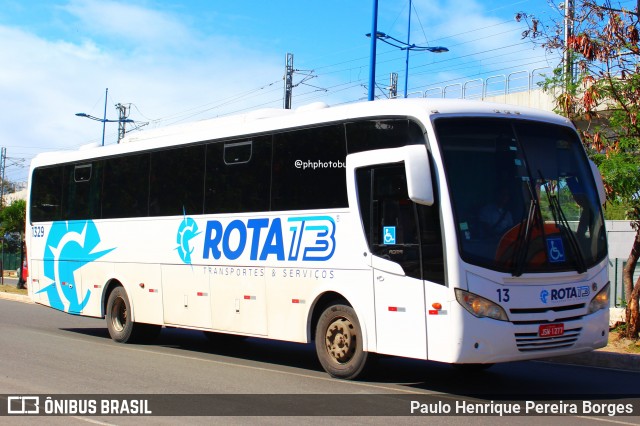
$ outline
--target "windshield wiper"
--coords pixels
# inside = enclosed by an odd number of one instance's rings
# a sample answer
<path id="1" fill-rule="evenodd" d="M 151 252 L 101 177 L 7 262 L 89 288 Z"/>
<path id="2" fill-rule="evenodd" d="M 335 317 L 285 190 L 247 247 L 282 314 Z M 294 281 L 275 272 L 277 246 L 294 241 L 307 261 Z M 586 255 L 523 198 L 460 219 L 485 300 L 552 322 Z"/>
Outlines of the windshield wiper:
<path id="1" fill-rule="evenodd" d="M 576 264 L 576 269 L 578 273 L 586 272 L 587 269 L 585 260 L 578 241 L 572 230 L 570 229 L 568 221 L 560 204 L 557 195 L 551 194 L 550 187 L 550 182 L 545 179 L 540 170 L 538 170 L 540 177 L 544 183 L 545 189 L 554 221 L 556 225 L 560 230 L 562 235 L 564 235 L 568 241 L 572 251 L 574 253 Z"/>
<path id="2" fill-rule="evenodd" d="M 530 179 L 527 177 L 522 180 L 527 182 L 527 186 L 530 194 L 530 201 L 527 216 L 524 225 L 521 224 L 518 233 L 518 237 L 512 259 L 513 268 L 512 272 L 512 276 L 521 276 L 524 270 L 526 263 L 526 259 L 528 252 L 531 235 L 531 229 L 534 222 L 534 218 L 536 211 L 537 200 L 534 194 Z"/>

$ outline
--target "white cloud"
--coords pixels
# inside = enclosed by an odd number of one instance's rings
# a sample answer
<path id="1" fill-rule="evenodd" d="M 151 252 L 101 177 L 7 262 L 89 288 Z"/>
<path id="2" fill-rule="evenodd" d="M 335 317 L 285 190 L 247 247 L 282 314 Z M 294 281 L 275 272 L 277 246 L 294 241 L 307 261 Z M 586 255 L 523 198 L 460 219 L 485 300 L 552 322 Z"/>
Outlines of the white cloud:
<path id="1" fill-rule="evenodd" d="M 487 10 L 487 3 L 473 0 L 443 0 L 439 2 L 413 2 L 415 11 L 412 15 L 411 30 L 411 42 L 419 45 L 446 46 L 450 52 L 440 54 L 426 53 L 412 53 L 410 61 L 411 73 L 409 85 L 422 90 L 437 86 L 442 88 L 452 84 L 463 84 L 467 81 L 481 78 L 485 79 L 496 74 L 507 76 L 514 71 L 529 70 L 547 65 L 545 51 L 541 49 L 534 49 L 530 42 L 521 39 L 522 26 L 515 21 L 515 8 L 512 16 L 502 5 L 499 10 Z M 390 16 L 399 16 L 391 30 L 399 39 L 406 39 L 406 28 L 408 11 L 405 4 L 404 9 L 397 8 Z"/>
<path id="2" fill-rule="evenodd" d="M 191 30 L 184 24 L 171 15 L 157 10 L 146 9 L 132 4 L 112 1 L 72 0 L 61 8 L 78 21 L 78 25 L 91 36 L 106 37 L 112 40 L 118 40 L 122 46 L 136 46 L 143 49 L 150 49 L 165 45 L 172 48 L 188 45 L 194 41 Z"/>
<path id="3" fill-rule="evenodd" d="M 198 16 L 173 4 L 153 5 L 159 2 L 99 0 L 69 0 L 62 6 L 54 7 L 49 20 L 43 20 L 44 11 L 23 27 L 0 25 L 0 131 L 2 146 L 8 146 L 9 156 L 29 158 L 43 150 L 74 148 L 101 138 L 101 124 L 73 116 L 79 111 L 102 118 L 104 103 L 104 88 L 109 87 L 107 118 L 116 117 L 114 103 L 135 103 L 131 118 L 144 121 L 169 117 L 160 124 L 166 125 L 179 119 L 195 120 L 263 106 L 281 107 L 284 55 L 287 50 L 296 54 L 296 68 L 316 68 L 318 77 L 294 89 L 294 107 L 317 99 L 333 104 L 366 97 L 368 41 L 362 34 L 369 30 L 370 17 L 351 14 L 336 18 L 336 29 L 327 40 L 312 35 L 317 16 L 300 17 L 298 12 L 281 16 L 295 17 L 302 26 L 294 31 L 261 12 L 243 10 L 243 6 L 202 8 Z M 504 65 L 530 62 L 532 56 L 544 53 L 526 48 L 505 50 L 506 44 L 520 42 L 518 30 L 494 36 L 496 32 L 517 28 L 515 23 L 496 25 L 503 21 L 485 10 L 478 0 L 443 0 L 439 2 L 413 2 L 420 17 L 412 20 L 412 41 L 421 44 L 427 38 L 430 45 L 444 45 L 452 51 L 441 55 L 411 53 L 410 86 L 423 90 L 435 84 L 469 78 L 480 70 L 491 69 L 488 62 Z M 396 2 L 381 2 L 379 29 L 402 39 L 406 36 L 406 6 Z M 377 76 L 404 71 L 404 52 L 379 44 Z M 107 143 L 115 140 L 116 124 L 107 126 Z M 352 6 L 353 11 L 368 10 L 368 6 Z M 284 0 L 267 8 L 283 7 Z M 332 88 L 326 94 L 319 88 Z M 252 91 L 247 97 L 237 96 Z"/>
<path id="4" fill-rule="evenodd" d="M 74 1 L 66 9 L 88 26 L 101 27 L 100 31 L 82 36 L 79 40 L 45 38 L 17 28 L 0 26 L 0 106 L 0 135 L 10 157 L 29 159 L 41 151 L 74 148 L 101 138 L 101 124 L 73 116 L 79 111 L 102 118 L 104 103 L 104 88 L 109 88 L 107 118 L 116 118 L 115 103 L 134 103 L 145 117 L 134 108 L 130 117 L 141 121 L 174 115 L 198 106 L 209 111 L 200 115 L 192 115 L 191 121 L 226 113 L 256 104 L 256 97 L 218 109 L 213 108 L 217 101 L 279 79 L 283 72 L 282 58 L 256 51 L 224 38 L 204 37 L 172 17 L 158 12 L 111 2 Z M 127 26 L 136 36 L 128 38 L 129 49 L 114 48 L 101 37 L 116 35 Z M 9 180 L 26 180 L 26 169 L 7 169 Z M 117 124 L 107 124 L 107 143 L 113 143 L 117 129 Z M 119 13 L 123 13 L 130 21 L 114 23 Z M 281 89 L 270 96 L 280 105 Z M 149 47 L 153 43 L 164 48 L 154 51 Z"/>

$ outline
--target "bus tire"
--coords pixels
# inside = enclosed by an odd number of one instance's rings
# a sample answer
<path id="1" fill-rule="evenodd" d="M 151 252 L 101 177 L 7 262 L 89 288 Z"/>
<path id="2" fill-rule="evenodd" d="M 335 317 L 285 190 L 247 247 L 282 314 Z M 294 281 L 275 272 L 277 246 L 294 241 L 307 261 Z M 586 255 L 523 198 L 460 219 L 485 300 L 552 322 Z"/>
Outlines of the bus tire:
<path id="1" fill-rule="evenodd" d="M 136 323 L 131 320 L 131 305 L 124 287 L 118 286 L 110 294 L 107 302 L 106 313 L 107 328 L 112 339 L 119 343 L 149 342 L 155 339 L 161 331 L 161 325 Z"/>
<path id="2" fill-rule="evenodd" d="M 363 349 L 363 340 L 362 331 L 356 314 L 353 308 L 346 305 L 337 304 L 327 307 L 318 319 L 315 336 L 315 345 L 318 358 L 324 370 L 333 377 L 348 380 L 355 379 L 364 372 L 371 355 Z"/>

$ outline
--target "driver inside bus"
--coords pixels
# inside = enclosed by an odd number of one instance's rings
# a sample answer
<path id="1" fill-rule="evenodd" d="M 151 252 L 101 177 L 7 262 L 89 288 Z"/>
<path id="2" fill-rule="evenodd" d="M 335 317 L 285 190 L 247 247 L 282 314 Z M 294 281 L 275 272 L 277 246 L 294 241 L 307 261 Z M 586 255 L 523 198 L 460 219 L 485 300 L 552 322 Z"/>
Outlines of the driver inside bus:
<path id="1" fill-rule="evenodd" d="M 512 215 L 508 207 L 510 198 L 508 188 L 504 187 L 501 187 L 496 194 L 495 200 L 481 208 L 479 214 L 479 221 L 482 229 L 485 236 L 501 235 L 514 225 Z"/>

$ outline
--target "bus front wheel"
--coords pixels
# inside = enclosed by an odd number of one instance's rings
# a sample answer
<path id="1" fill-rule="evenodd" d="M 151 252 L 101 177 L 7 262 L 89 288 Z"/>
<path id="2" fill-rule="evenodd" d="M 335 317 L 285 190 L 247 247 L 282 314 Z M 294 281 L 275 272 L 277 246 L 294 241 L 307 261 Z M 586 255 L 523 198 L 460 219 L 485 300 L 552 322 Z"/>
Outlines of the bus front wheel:
<path id="1" fill-rule="evenodd" d="M 131 306 L 125 288 L 118 286 L 110 294 L 107 303 L 106 314 L 107 328 L 112 339 L 117 342 L 122 343 L 147 342 L 155 339 L 161 331 L 161 325 L 137 323 L 133 322 L 131 318 Z"/>
<path id="2" fill-rule="evenodd" d="M 370 357 L 369 353 L 364 351 L 363 344 L 362 331 L 357 317 L 352 307 L 345 305 L 336 304 L 328 307 L 321 315 L 318 320 L 315 337 L 316 352 L 322 367 L 333 377 L 344 379 L 354 379 L 363 373 Z"/>

